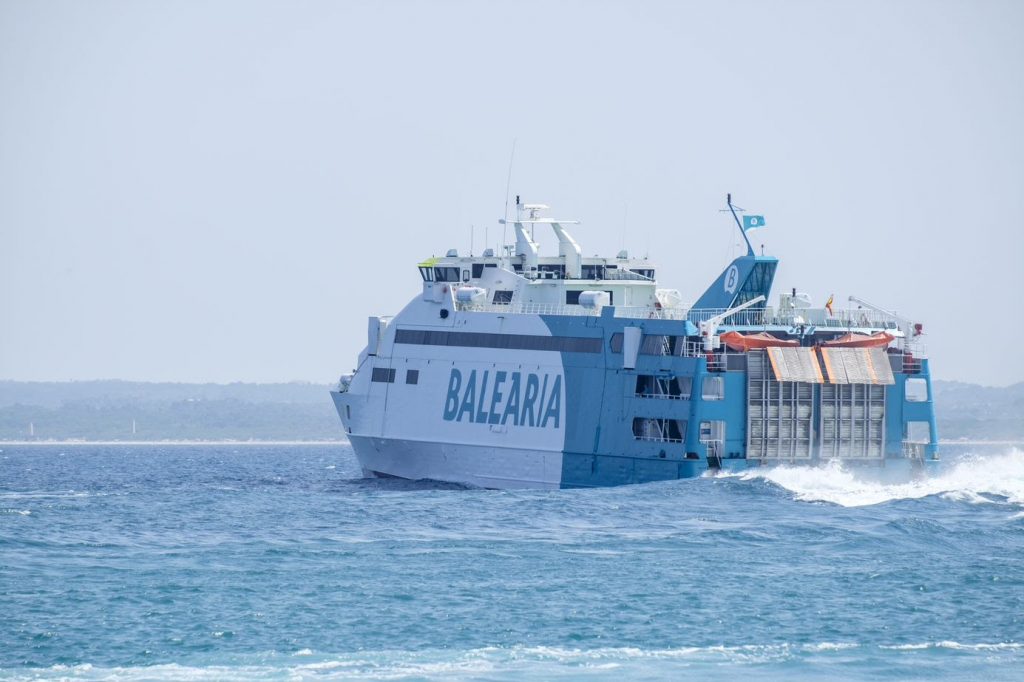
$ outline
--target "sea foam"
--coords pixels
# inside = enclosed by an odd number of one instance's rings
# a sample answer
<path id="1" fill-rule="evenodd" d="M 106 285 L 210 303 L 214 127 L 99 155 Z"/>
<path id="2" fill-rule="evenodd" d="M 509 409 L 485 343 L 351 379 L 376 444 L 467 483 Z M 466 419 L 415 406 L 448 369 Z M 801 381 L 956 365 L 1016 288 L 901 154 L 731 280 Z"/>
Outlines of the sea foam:
<path id="1" fill-rule="evenodd" d="M 880 481 L 873 469 L 847 467 L 836 461 L 816 467 L 782 465 L 751 470 L 732 475 L 744 480 L 766 480 L 789 491 L 799 500 L 828 502 L 847 507 L 868 506 L 897 500 L 922 498 L 937 495 L 952 499 L 975 503 L 989 503 L 1000 501 L 1017 506 L 1024 506 L 1024 452 L 1015 448 L 1007 452 L 991 455 L 963 455 L 954 462 L 943 463 L 944 468 L 906 482 L 894 483 Z"/>

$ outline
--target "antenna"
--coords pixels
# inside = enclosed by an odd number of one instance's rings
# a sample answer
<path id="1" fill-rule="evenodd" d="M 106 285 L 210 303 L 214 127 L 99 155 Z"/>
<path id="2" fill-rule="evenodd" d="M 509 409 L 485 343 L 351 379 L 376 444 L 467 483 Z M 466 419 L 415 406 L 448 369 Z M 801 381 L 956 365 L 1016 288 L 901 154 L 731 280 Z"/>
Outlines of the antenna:
<path id="1" fill-rule="evenodd" d="M 748 248 L 748 256 L 754 256 L 755 252 L 739 219 L 736 212 L 737 210 L 742 211 L 746 210 L 739 207 L 734 207 L 731 200 L 731 193 L 727 193 L 727 201 L 728 209 L 731 213 L 744 240 Z"/>
<path id="2" fill-rule="evenodd" d="M 506 235 L 508 216 L 508 205 L 510 193 L 510 186 L 517 138 L 514 138 L 510 158 L 507 176 L 506 191 L 503 226 L 502 245 L 504 246 L 506 242 Z M 517 195 L 517 205 L 519 203 Z"/>
<path id="3" fill-rule="evenodd" d="M 473 256 L 474 246 L 474 239 L 475 225 L 471 224 L 470 232 L 471 234 L 470 252 L 469 254 L 471 258 Z"/>

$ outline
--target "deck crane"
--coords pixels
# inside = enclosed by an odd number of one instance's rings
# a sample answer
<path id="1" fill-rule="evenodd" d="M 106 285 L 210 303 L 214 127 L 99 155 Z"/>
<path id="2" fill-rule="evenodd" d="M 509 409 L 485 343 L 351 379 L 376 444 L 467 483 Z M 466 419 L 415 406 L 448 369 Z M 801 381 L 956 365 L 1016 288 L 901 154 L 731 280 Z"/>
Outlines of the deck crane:
<path id="1" fill-rule="evenodd" d="M 766 300 L 765 295 L 760 295 L 743 304 L 730 309 L 705 321 L 700 322 L 700 329 L 705 352 L 712 352 L 720 346 L 720 339 L 717 333 L 718 327 L 725 319 L 754 305 Z"/>

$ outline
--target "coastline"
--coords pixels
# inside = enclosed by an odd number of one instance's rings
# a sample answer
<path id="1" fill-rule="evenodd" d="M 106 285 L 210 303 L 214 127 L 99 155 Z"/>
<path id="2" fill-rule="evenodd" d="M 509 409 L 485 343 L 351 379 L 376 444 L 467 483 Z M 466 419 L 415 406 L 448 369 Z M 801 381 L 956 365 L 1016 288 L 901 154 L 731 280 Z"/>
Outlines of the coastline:
<path id="1" fill-rule="evenodd" d="M 350 441 L 343 439 L 321 440 L 87 440 L 75 439 L 73 440 L 0 440 L 0 447 L 9 446 L 55 445 L 66 446 L 115 446 L 119 445 L 142 446 L 155 446 L 159 445 L 176 446 L 230 445 L 250 445 L 254 446 L 279 445 L 299 446 L 304 445 L 347 445 Z"/>
<path id="2" fill-rule="evenodd" d="M 103 445 L 107 446 L 124 445 L 138 446 L 151 445 L 172 445 L 176 446 L 191 445 L 287 445 L 291 446 L 312 445 L 330 445 L 335 444 L 348 445 L 349 441 L 345 439 L 295 440 L 258 440 L 252 439 L 242 440 L 220 439 L 182 440 L 86 440 L 82 439 L 50 440 L 34 439 L 36 440 L 0 440 L 0 449 L 4 446 L 53 445 L 75 446 L 80 445 Z M 939 446 L 970 446 L 974 445 L 993 446 L 1024 446 L 1024 438 L 1008 440 L 939 440 Z"/>

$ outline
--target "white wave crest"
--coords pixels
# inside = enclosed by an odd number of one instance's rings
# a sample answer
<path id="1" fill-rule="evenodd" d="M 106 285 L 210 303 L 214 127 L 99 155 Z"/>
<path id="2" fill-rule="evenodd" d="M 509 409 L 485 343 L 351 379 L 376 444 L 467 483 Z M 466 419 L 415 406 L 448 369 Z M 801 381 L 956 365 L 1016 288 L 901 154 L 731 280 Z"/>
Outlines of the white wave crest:
<path id="1" fill-rule="evenodd" d="M 900 651 L 908 651 L 934 649 L 946 649 L 966 651 L 1016 651 L 1024 648 L 1024 644 L 1014 642 L 994 643 L 982 643 L 970 644 L 944 640 L 944 641 L 894 645 L 879 645 L 879 648 Z"/>
<path id="2" fill-rule="evenodd" d="M 1024 451 L 1013 449 L 1008 452 L 995 455 L 966 455 L 931 474 L 905 482 L 893 483 L 879 480 L 877 471 L 865 468 L 847 468 L 834 461 L 818 467 L 798 466 L 780 466 L 755 469 L 732 475 L 745 480 L 767 480 L 793 493 L 797 500 L 829 502 L 848 507 L 865 506 L 903 499 L 917 499 L 935 495 L 975 503 L 991 503 L 993 496 L 1004 497 L 1009 504 L 1024 507 Z"/>
<path id="3" fill-rule="evenodd" d="M 242 681 L 292 679 L 342 680 L 355 679 L 477 679 L 484 677 L 547 679 L 586 676 L 591 679 L 619 680 L 634 677 L 674 679 L 687 676 L 740 677 L 731 666 L 738 665 L 750 673 L 750 666 L 788 665 L 800 660 L 827 664 L 835 656 L 857 656 L 856 651 L 889 650 L 896 656 L 904 652 L 955 650 L 959 652 L 1006 656 L 1008 665 L 1016 665 L 1024 645 L 1017 643 L 965 643 L 941 641 L 906 644 L 870 645 L 847 642 L 791 643 L 705 646 L 653 649 L 622 647 L 583 649 L 554 646 L 487 647 L 458 651 L 367 651 L 337 655 L 313 655 L 317 660 L 299 664 L 271 655 L 258 656 L 260 663 L 239 660 L 233 663 L 200 666 L 170 663 L 133 667 L 97 667 L 87 664 L 4 671 L 16 673 L 14 679 L 145 680 Z"/>

